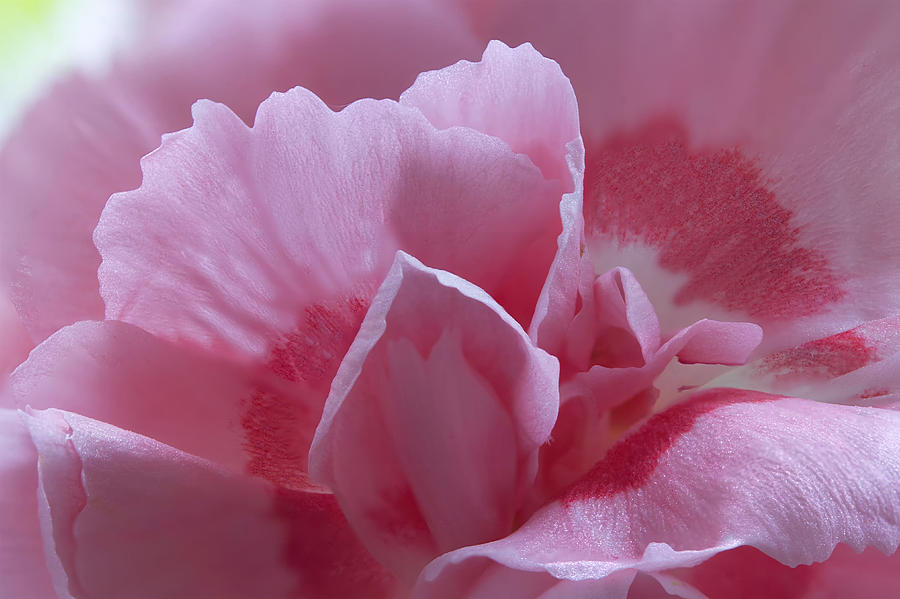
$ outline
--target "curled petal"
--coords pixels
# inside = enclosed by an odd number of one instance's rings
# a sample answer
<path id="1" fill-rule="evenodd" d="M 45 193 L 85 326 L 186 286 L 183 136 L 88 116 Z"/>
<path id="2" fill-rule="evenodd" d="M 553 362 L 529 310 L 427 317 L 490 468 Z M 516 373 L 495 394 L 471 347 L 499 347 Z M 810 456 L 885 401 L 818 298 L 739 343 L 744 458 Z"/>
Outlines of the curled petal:
<path id="1" fill-rule="evenodd" d="M 263 482 L 230 473 L 209 462 L 141 436 L 67 412 L 48 410 L 30 412 L 25 419 L 40 457 L 40 484 L 43 522 L 48 532 L 48 553 L 59 562 L 62 587 L 74 596 L 94 599 L 170 597 L 176 599 L 209 596 L 232 598 L 259 596 L 288 599 L 299 596 L 356 597 L 362 594 L 387 597 L 394 583 L 357 542 L 330 495 L 277 490 Z"/>
<path id="2" fill-rule="evenodd" d="M 159 145 L 161 135 L 190 125 L 190 105 L 200 97 L 228 103 L 242 119 L 251 120 L 259 103 L 271 92 L 303 84 L 337 107 L 362 97 L 396 97 L 421 70 L 443 65 L 462 56 L 475 56 L 482 46 L 471 37 L 456 11 L 438 4 L 404 0 L 385 0 L 374 4 L 365 0 L 316 0 L 286 4 L 278 0 L 261 0 L 251 4 L 238 0 L 187 0 L 172 10 L 148 5 L 152 23 L 141 22 L 140 35 L 116 57 L 114 68 L 101 76 L 68 75 L 54 87 L 25 115 L 0 152 L 0 282 L 11 285 L 12 297 L 35 343 L 64 325 L 104 316 L 96 275 L 100 259 L 90 237 L 109 195 L 134 188 L 141 183 L 139 159 Z"/>
<path id="3" fill-rule="evenodd" d="M 15 410 L 0 409 L 0 512 L 0 588 L 12 597 L 25 597 L 36 599 L 57 599 L 44 555 L 44 546 L 38 514 L 38 457 L 24 424 Z"/>
<path id="4" fill-rule="evenodd" d="M 647 291 L 654 303 L 679 328 L 703 316 L 724 320 L 751 320 L 762 325 L 767 335 L 761 352 L 788 348 L 900 312 L 900 278 L 896 267 L 898 218 L 896 148 L 900 110 L 896 101 L 900 87 L 895 67 L 900 57 L 900 7 L 889 0 L 875 0 L 862 7 L 842 2 L 817 3 L 814 12 L 803 0 L 773 3 L 704 1 L 685 5 L 658 0 L 646 2 L 571 0 L 551 4 L 537 0 L 460 1 L 483 38 L 532 43 L 560 63 L 576 89 L 587 151 L 584 202 L 588 244 L 600 273 L 617 265 L 630 267 L 641 281 L 666 280 L 668 284 Z"/>
<path id="5" fill-rule="evenodd" d="M 442 552 L 506 535 L 525 502 L 537 468 L 537 452 L 550 433 L 558 409 L 557 360 L 533 346 L 522 328 L 479 288 L 451 274 L 427 268 L 410 256 L 399 253 L 336 377 L 310 455 L 311 476 L 333 489 L 351 523 L 373 553 L 402 578 L 413 580 L 423 564 Z"/>
<path id="6" fill-rule="evenodd" d="M 293 461 L 288 472 L 266 477 L 294 487 L 306 478 L 306 452 L 319 416 L 318 404 L 306 402 L 311 392 L 300 385 L 292 385 L 255 366 L 227 361 L 179 344 L 159 339 L 132 325 L 116 321 L 86 322 L 61 329 L 38 346 L 10 379 L 5 400 L 19 408 L 56 408 L 77 413 L 151 438 L 197 456 L 211 460 L 234 471 L 266 475 L 282 464 L 273 460 L 271 454 L 260 455 L 261 447 L 254 443 L 253 400 L 265 393 L 277 394 L 286 405 L 297 406 L 296 414 L 307 417 L 292 420 L 292 435 L 300 440 L 299 447 L 285 446 Z M 264 456 L 269 470 L 261 469 Z"/>
<path id="7" fill-rule="evenodd" d="M 869 406 L 900 407 L 900 317 L 894 316 L 874 321 L 869 321 L 851 329 L 762 357 L 738 369 L 731 370 L 708 383 L 711 386 L 728 386 L 780 394 L 814 397 L 821 401 Z"/>
<path id="8" fill-rule="evenodd" d="M 580 273 L 591 266 L 580 259 L 583 246 L 582 187 L 584 171 L 584 148 L 581 138 L 577 102 L 570 83 L 556 62 L 545 58 L 528 43 L 512 49 L 498 41 L 490 41 L 480 63 L 463 61 L 441 70 L 422 73 L 411 88 L 401 96 L 400 102 L 417 108 L 438 128 L 457 126 L 470 127 L 501 138 L 516 152 L 525 153 L 547 178 L 562 181 L 564 194 L 559 207 L 562 228 L 557 230 L 557 250 L 539 298 L 529 332 L 541 347 L 557 355 L 562 351 L 563 338 L 574 313 Z M 542 263 L 542 256 L 536 256 L 537 263 Z M 524 256 L 523 261 L 535 260 Z"/>
<path id="9" fill-rule="evenodd" d="M 868 546 L 889 554 L 897 550 L 900 535 L 900 416 L 893 411 L 840 406 L 737 390 L 710 390 L 657 415 L 612 448 L 594 469 L 512 535 L 499 541 L 450 553 L 429 564 L 419 579 L 419 588 L 430 597 L 453 596 L 478 576 L 499 568 L 544 572 L 565 580 L 600 580 L 620 571 L 635 570 L 647 572 L 694 566 L 719 553 L 743 545 L 753 546 L 788 566 L 825 561 L 840 542 L 859 552 Z"/>
<path id="10" fill-rule="evenodd" d="M 566 160 L 569 143 L 580 139 L 578 111 L 574 90 L 557 63 L 544 57 L 528 43 L 512 49 L 500 41 L 490 41 L 479 63 L 464 61 L 443 69 L 420 74 L 413 86 L 401 95 L 400 103 L 418 108 L 439 130 L 461 125 L 501 138 L 516 152 L 525 154 L 539 167 L 546 178 L 565 181 L 570 193 L 574 185 Z"/>
<path id="11" fill-rule="evenodd" d="M 261 105 L 252 130 L 225 107 L 203 101 L 194 106 L 195 126 L 167 137 L 161 148 L 143 160 L 144 182 L 141 189 L 112 197 L 94 234 L 103 259 L 99 273 L 108 318 L 126 320 L 165 338 L 184 339 L 225 352 L 260 356 L 284 333 L 293 330 L 303 311 L 318 302 L 361 296 L 366 303 L 387 271 L 396 249 L 407 248 L 434 264 L 467 277 L 494 295 L 521 321 L 528 321 L 553 256 L 558 190 L 524 157 L 512 153 L 502 141 L 465 128 L 436 131 L 416 110 L 388 101 L 360 101 L 335 114 L 309 91 L 298 88 L 284 94 L 275 94 Z M 522 256 L 532 256 L 542 246 L 543 263 L 522 263 Z"/>

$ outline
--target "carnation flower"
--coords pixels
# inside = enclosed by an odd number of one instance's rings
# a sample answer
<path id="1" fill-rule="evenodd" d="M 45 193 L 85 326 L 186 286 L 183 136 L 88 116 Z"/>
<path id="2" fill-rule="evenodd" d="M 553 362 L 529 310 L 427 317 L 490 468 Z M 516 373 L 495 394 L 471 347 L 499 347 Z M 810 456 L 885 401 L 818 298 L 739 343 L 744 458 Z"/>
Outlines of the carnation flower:
<path id="1" fill-rule="evenodd" d="M 532 2 L 390 2 L 227 5 L 200 1 L 159 21 L 105 79 L 70 77 L 27 115 L 0 155 L 3 266 L 11 303 L 0 315 L 9 337 L 0 366 L 18 364 L 0 397 L 0 477 L 6 490 L 0 516 L 0 588 L 27 598 L 558 597 L 794 597 L 893 596 L 900 529 L 900 441 L 896 216 L 896 99 L 899 55 L 893 6 L 694 4 L 689 6 Z M 397 19 L 373 26 L 371 15 Z"/>

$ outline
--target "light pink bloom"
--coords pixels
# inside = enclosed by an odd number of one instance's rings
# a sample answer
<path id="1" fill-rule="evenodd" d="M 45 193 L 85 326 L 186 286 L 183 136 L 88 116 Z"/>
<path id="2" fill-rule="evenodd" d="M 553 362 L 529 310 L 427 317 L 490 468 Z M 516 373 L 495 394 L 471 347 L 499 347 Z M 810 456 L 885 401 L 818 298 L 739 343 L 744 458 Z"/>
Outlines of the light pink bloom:
<path id="1" fill-rule="evenodd" d="M 72 78 L 32 112 L 0 156 L 2 255 L 18 335 L 0 357 L 12 365 L 28 348 L 22 326 L 37 346 L 8 379 L 0 411 L 0 590 L 30 598 L 571 597 L 893 597 L 900 526 L 900 457 L 898 285 L 896 134 L 900 15 L 887 3 L 854 11 L 843 5 L 669 4 L 498 2 L 430 4 L 393 0 L 381 3 L 312 3 L 284 12 L 264 1 L 248 10 L 211 1 L 192 4 L 184 25 L 163 20 L 147 36 L 147 50 L 129 57 L 103 82 Z M 471 55 L 479 37 L 536 43 L 514 47 L 491 41 L 481 59 L 423 73 L 400 95 L 415 72 Z"/>

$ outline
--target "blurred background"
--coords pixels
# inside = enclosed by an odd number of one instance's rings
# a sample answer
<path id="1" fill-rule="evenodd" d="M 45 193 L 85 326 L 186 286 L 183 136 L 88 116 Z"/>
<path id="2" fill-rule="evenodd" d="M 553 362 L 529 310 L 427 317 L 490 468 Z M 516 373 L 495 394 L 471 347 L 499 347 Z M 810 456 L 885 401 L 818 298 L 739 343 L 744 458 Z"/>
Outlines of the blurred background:
<path id="1" fill-rule="evenodd" d="M 34 99 L 49 82 L 68 67 L 73 66 L 87 72 L 100 72 L 106 67 L 115 49 L 126 42 L 146 15 L 140 14 L 140 3 L 133 0 L 0 0 L 0 139 L 5 138 L 12 124 L 27 104 Z"/>

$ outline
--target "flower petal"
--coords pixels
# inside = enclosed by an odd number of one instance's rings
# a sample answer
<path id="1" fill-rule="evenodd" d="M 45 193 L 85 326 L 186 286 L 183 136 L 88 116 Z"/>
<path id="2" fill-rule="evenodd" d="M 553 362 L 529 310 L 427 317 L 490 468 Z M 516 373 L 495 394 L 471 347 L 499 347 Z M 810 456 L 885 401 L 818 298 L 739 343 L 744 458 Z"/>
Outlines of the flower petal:
<path id="1" fill-rule="evenodd" d="M 445 64 L 462 56 L 474 56 L 479 49 L 454 11 L 437 4 L 411 0 L 347 1 L 316 0 L 286 4 L 278 0 L 261 0 L 257 2 L 191 0 L 145 29 L 130 48 L 119 56 L 113 71 L 100 77 L 68 76 L 31 109 L 0 152 L 0 282 L 12 284 L 13 300 L 36 343 L 61 327 L 80 320 L 101 318 L 104 312 L 95 276 L 100 259 L 90 237 L 109 195 L 140 185 L 139 158 L 157 146 L 161 135 L 190 125 L 189 106 L 200 97 L 227 102 L 243 119 L 251 119 L 259 103 L 274 90 L 283 90 L 302 82 L 335 106 L 363 97 L 396 97 L 421 70 Z"/>
<path id="2" fill-rule="evenodd" d="M 514 151 L 526 154 L 541 170 L 546 178 L 562 181 L 564 193 L 560 207 L 562 229 L 557 240 L 558 250 L 540 297 L 530 332 L 540 346 L 554 353 L 559 353 L 563 336 L 575 309 L 580 251 L 582 247 L 582 183 L 584 171 L 584 149 L 580 134 L 577 103 L 570 83 L 556 63 L 543 57 L 528 43 L 512 49 L 501 42 L 490 41 L 480 63 L 464 61 L 443 69 L 420 74 L 413 86 L 401 96 L 400 103 L 418 108 L 439 129 L 460 126 L 469 127 L 503 139 Z"/>
<path id="3" fill-rule="evenodd" d="M 319 417 L 318 403 L 306 406 L 309 391 L 298 385 L 290 385 L 257 367 L 223 360 L 155 337 L 132 325 L 114 321 L 77 323 L 54 334 L 37 347 L 10 379 L 7 401 L 17 407 L 56 408 L 75 412 L 154 439 L 200 457 L 211 460 L 236 472 L 259 474 L 286 486 L 303 488 L 306 477 L 306 453 Z M 290 414 L 306 416 L 289 419 L 281 425 L 290 427 L 294 442 L 286 441 L 277 459 L 257 443 L 254 398 L 261 402 L 263 393 L 274 393 L 288 406 L 297 407 Z M 275 472 L 280 466 L 287 470 Z M 285 418 L 283 409 L 278 415 Z"/>
<path id="4" fill-rule="evenodd" d="M 867 2 L 864 7 L 838 2 L 819 3 L 812 12 L 806 2 L 701 2 L 691 3 L 570 0 L 552 4 L 536 0 L 477 2 L 462 0 L 483 38 L 530 42 L 562 65 L 578 95 L 587 155 L 585 218 L 598 273 L 618 265 L 630 267 L 642 282 L 669 277 L 674 284 L 646 290 L 659 311 L 670 311 L 676 328 L 703 317 L 756 321 L 766 328 L 766 349 L 783 349 L 900 312 L 900 280 L 896 268 L 898 220 L 896 146 L 900 85 L 895 69 L 900 55 L 900 6 L 889 0 Z"/>
<path id="5" fill-rule="evenodd" d="M 317 302 L 357 296 L 366 302 L 388 269 L 395 249 L 409 248 L 433 264 L 463 275 L 492 293 L 521 321 L 528 322 L 553 255 L 559 192 L 523 157 L 515 155 L 500 141 L 468 129 L 435 130 L 418 112 L 389 101 L 359 101 L 335 114 L 310 92 L 297 88 L 285 94 L 275 94 L 261 105 L 254 128 L 249 129 L 225 107 L 203 101 L 194 106 L 195 126 L 167 137 L 161 148 L 144 159 L 144 182 L 141 189 L 112 197 L 94 235 L 103 258 L 99 273 L 108 318 L 126 320 L 164 338 L 188 339 L 199 344 L 245 355 L 261 355 L 281 335 L 294 329 L 304 310 Z M 522 263 L 522 256 L 534 257 L 536 247 L 543 247 L 543 262 Z"/>
<path id="6" fill-rule="evenodd" d="M 278 491 L 266 483 L 232 474 L 211 463 L 132 433 L 67 412 L 49 410 L 31 413 L 25 418 L 40 457 L 40 484 L 47 525 L 52 534 L 51 550 L 59 557 L 72 596 L 93 599 L 215 596 L 220 598 L 321 596 L 328 597 L 385 596 L 393 583 L 360 547 L 329 494 Z"/>
<path id="7" fill-rule="evenodd" d="M 10 282 L 10 296 L 33 340 L 39 342 L 60 327 L 83 319 L 102 318 L 103 308 L 97 289 L 96 271 L 99 258 L 90 238 L 101 208 L 111 193 L 135 187 L 140 181 L 140 173 L 136 160 L 154 146 L 158 138 L 143 115 L 135 114 L 124 105 L 119 91 L 105 84 L 93 84 L 82 77 L 74 76 L 61 82 L 27 115 L 22 128 L 11 137 L 0 153 L 0 253 L 3 259 L 1 277 L 4 285 Z"/>
<path id="8" fill-rule="evenodd" d="M 30 599 L 57 599 L 44 556 L 43 543 L 38 515 L 38 497 L 37 454 L 19 415 L 14 410 L 0 409 L 0 513 L 0 588 L 11 597 L 26 597 Z"/>
<path id="9" fill-rule="evenodd" d="M 877 599 L 887 599 L 900 595 L 900 581 L 896 575 L 900 552 L 887 556 L 873 549 L 868 549 L 858 554 L 845 545 L 838 545 L 833 554 L 823 562 L 791 568 L 782 564 L 753 548 L 743 547 L 720 553 L 697 567 L 668 573 L 673 589 L 688 584 L 706 598 L 728 597 L 735 599 L 754 599 L 760 597 L 775 599 L 842 599 L 855 596 Z"/>
<path id="10" fill-rule="evenodd" d="M 337 375 L 310 453 L 311 476 L 333 488 L 348 518 L 372 553 L 402 578 L 412 580 L 427 561 L 445 551 L 508 534 L 537 471 L 537 448 L 547 439 L 556 416 L 558 364 L 555 359 L 533 346 L 523 329 L 479 288 L 449 273 L 428 268 L 406 254 L 399 253 Z"/>
<path id="11" fill-rule="evenodd" d="M 826 560 L 839 542 L 859 551 L 868 546 L 890 554 L 897 550 L 900 533 L 900 414 L 888 410 L 839 406 L 737 390 L 711 390 L 659 414 L 614 447 L 592 471 L 508 538 L 485 545 L 459 550 L 439 558 L 425 569 L 418 585 L 432 597 L 441 597 L 444 589 L 457 589 L 484 571 L 499 568 L 545 572 L 565 580 L 601 579 L 615 572 L 633 569 L 649 572 L 696 565 L 718 553 L 742 545 L 751 545 L 789 566 Z"/>
<path id="12" fill-rule="evenodd" d="M 4 380 L 7 375 L 15 369 L 26 357 L 33 344 L 13 305 L 8 300 L 0 290 L 0 339 L 4 339 L 0 345 L 0 381 Z"/>
<path id="13" fill-rule="evenodd" d="M 868 406 L 891 407 L 900 406 L 900 316 L 866 322 L 852 329 L 765 356 L 738 369 L 733 369 L 709 382 L 708 386 L 728 386 L 786 395 L 813 397 L 820 401 Z"/>
<path id="14" fill-rule="evenodd" d="M 400 95 L 400 103 L 419 109 L 434 126 L 441 129 L 457 126 L 469 127 L 502 139 L 516 152 L 526 154 L 547 178 L 566 182 L 568 192 L 573 190 L 572 176 L 566 162 L 569 144 L 580 140 L 577 102 L 572 87 L 557 63 L 544 57 L 528 43 L 512 49 L 501 42 L 490 41 L 479 63 L 461 61 L 447 68 L 420 74 L 413 86 Z"/>

